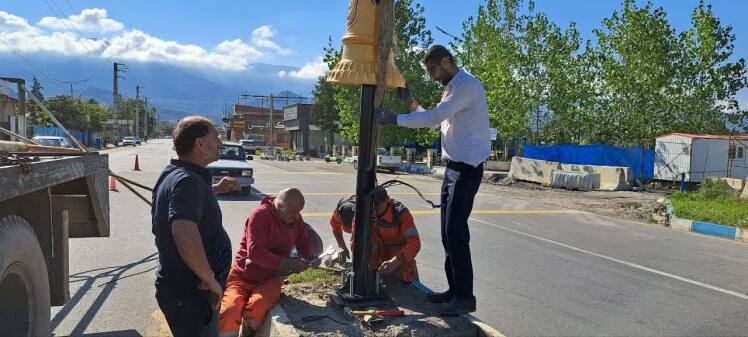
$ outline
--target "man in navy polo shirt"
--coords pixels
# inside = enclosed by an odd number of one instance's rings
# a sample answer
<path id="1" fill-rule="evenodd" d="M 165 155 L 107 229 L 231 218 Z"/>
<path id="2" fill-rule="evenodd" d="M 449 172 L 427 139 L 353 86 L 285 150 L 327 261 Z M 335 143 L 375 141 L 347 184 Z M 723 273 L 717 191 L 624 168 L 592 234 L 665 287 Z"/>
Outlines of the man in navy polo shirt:
<path id="1" fill-rule="evenodd" d="M 222 225 L 222 213 L 214 194 L 241 190 L 237 180 L 227 177 L 214 185 L 205 166 L 218 159 L 220 142 L 216 129 L 210 120 L 199 116 L 183 118 L 174 130 L 173 143 L 179 159 L 173 160 L 163 171 L 156 184 L 153 195 L 152 218 L 152 230 L 159 255 L 159 268 L 156 281 L 156 298 L 174 336 L 218 336 L 217 314 L 230 267 L 232 257 L 230 240 Z"/>

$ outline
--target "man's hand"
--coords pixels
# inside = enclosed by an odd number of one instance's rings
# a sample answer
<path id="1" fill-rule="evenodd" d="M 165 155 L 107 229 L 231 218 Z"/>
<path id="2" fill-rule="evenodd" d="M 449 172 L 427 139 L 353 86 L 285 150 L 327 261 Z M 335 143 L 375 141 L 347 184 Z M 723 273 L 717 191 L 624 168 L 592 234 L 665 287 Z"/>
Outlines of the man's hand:
<path id="1" fill-rule="evenodd" d="M 338 247 L 341 249 L 338 254 L 337 258 L 338 262 L 342 265 L 350 258 L 350 253 L 348 249 L 345 245 Z"/>
<path id="2" fill-rule="evenodd" d="M 215 194 L 222 194 L 237 191 L 241 191 L 241 187 L 238 181 L 231 177 L 223 177 L 218 183 L 213 185 L 214 190 Z"/>
<path id="3" fill-rule="evenodd" d="M 378 272 L 383 275 L 388 275 L 392 273 L 400 266 L 402 262 L 398 255 L 396 256 L 391 259 L 382 263 L 378 269 Z"/>
<path id="4" fill-rule="evenodd" d="M 300 273 L 304 271 L 309 268 L 309 261 L 303 259 L 297 258 L 299 259 L 293 259 L 287 258 L 283 260 L 280 266 L 280 272 L 284 275 L 292 273 Z"/>
<path id="5" fill-rule="evenodd" d="M 378 119 L 380 124 L 385 125 L 396 125 L 397 123 L 397 115 L 390 112 L 384 109 L 383 109 L 378 112 Z"/>
<path id="6" fill-rule="evenodd" d="M 210 291 L 211 298 L 210 299 L 211 308 L 214 310 L 219 310 L 221 303 L 223 295 L 223 291 L 219 283 L 213 278 L 207 282 L 202 281 L 198 288 L 202 290 L 206 290 Z"/>
<path id="7" fill-rule="evenodd" d="M 397 88 L 396 93 L 398 98 L 402 101 L 407 105 L 410 106 L 415 101 L 413 97 L 412 93 L 408 87 L 407 86 L 403 88 Z"/>

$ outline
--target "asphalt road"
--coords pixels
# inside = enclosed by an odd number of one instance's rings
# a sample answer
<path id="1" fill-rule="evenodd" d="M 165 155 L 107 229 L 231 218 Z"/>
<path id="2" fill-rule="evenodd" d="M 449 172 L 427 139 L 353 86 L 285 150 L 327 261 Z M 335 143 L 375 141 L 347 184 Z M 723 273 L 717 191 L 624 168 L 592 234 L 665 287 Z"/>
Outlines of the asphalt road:
<path id="1" fill-rule="evenodd" d="M 473 260 L 476 273 L 477 316 L 508 336 L 644 336 L 656 335 L 669 336 L 748 335 L 748 244 L 741 243 L 593 215 L 580 210 L 569 210 L 482 192 L 478 196 L 470 223 Z M 120 185 L 119 192 L 110 192 L 112 230 L 109 238 L 73 239 L 70 244 L 71 302 L 52 311 L 54 333 L 58 336 L 161 336 L 169 333 L 153 297 L 156 260 L 150 221 L 150 208 Z M 276 163 L 253 161 L 257 183 L 251 196 L 228 196 L 220 198 L 224 224 L 236 249 L 240 240 L 246 216 L 257 205 L 263 193 L 272 194 L 285 187 L 298 186 L 306 195 L 305 219 L 320 233 L 327 245 L 334 242 L 328 226 L 329 213 L 339 198 L 355 192 L 355 172 L 328 164 L 310 162 Z M 413 211 L 422 241 L 422 249 L 417 259 L 422 282 L 433 289 L 442 290 L 446 285 L 442 270 L 444 254 L 441 246 L 438 214 L 409 190 L 397 189 L 390 193 Z M 110 167 L 114 172 L 151 186 L 173 153 L 168 140 L 155 140 L 135 148 L 115 149 L 110 152 Z M 400 176 L 425 192 L 428 198 L 437 200 L 441 181 L 419 176 Z M 131 171 L 137 153 L 142 171 Z M 380 182 L 392 178 L 390 174 L 379 174 Z"/>

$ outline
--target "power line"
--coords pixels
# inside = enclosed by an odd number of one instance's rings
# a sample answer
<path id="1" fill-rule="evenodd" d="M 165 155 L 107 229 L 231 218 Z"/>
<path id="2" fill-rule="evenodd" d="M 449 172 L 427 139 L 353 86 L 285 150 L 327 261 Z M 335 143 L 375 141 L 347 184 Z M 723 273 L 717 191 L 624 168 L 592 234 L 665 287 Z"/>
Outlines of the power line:
<path id="1" fill-rule="evenodd" d="M 4 39 L 0 38 L 0 42 L 1 42 L 12 52 L 21 59 L 30 67 L 31 67 L 34 72 L 52 81 L 64 84 L 69 84 L 68 82 L 61 80 L 58 79 L 50 76 L 40 70 L 27 59 L 19 53 L 7 43 Z"/>

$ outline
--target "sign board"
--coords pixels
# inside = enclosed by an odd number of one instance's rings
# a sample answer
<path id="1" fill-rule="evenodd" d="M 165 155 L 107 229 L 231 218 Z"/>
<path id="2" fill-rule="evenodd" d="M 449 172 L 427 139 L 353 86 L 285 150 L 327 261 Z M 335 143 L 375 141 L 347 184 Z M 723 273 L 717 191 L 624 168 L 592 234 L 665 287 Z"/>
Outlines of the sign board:
<path id="1" fill-rule="evenodd" d="M 490 135 L 491 139 L 491 141 L 495 141 L 497 140 L 497 136 L 498 130 L 495 128 L 489 128 Z"/>
<path id="2" fill-rule="evenodd" d="M 243 129 L 245 128 L 245 121 L 243 120 L 236 120 L 232 122 L 232 128 L 236 128 Z"/>

